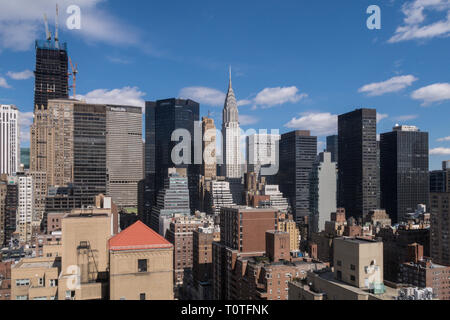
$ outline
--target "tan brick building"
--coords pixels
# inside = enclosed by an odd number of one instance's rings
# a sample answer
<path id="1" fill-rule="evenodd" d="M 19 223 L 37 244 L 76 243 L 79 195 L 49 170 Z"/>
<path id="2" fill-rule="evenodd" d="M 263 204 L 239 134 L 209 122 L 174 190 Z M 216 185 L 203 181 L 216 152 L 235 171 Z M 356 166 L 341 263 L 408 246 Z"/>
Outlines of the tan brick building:
<path id="1" fill-rule="evenodd" d="M 110 288 L 110 300 L 173 300 L 173 264 L 172 266 L 173 246 L 168 241 L 139 221 L 134 224 L 109 240 L 110 272 L 109 276 Z"/>

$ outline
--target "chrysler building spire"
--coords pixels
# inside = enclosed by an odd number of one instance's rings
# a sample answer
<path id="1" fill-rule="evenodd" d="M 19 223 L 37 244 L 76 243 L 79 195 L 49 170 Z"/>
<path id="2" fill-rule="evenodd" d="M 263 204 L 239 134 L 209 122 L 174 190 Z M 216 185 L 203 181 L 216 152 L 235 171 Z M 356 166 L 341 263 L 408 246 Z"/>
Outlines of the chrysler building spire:
<path id="1" fill-rule="evenodd" d="M 231 65 L 229 71 L 229 85 L 223 112 L 223 123 L 224 125 L 230 123 L 238 123 L 238 111 L 236 98 L 232 87 L 231 69 Z"/>

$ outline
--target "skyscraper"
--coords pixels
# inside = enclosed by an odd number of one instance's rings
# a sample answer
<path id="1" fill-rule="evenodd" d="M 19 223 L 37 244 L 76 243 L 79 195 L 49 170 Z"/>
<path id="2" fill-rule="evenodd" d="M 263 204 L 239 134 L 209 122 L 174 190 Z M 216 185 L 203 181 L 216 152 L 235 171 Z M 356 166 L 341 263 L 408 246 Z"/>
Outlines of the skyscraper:
<path id="1" fill-rule="evenodd" d="M 142 108 L 138 107 L 122 106 L 106 106 L 106 141 L 107 163 L 107 194 L 113 199 L 115 204 L 120 207 L 137 207 L 137 197 L 138 183 L 143 177 L 143 159 L 142 136 Z"/>
<path id="2" fill-rule="evenodd" d="M 198 205 L 198 183 L 200 171 L 200 164 L 195 164 L 195 153 L 194 132 L 198 129 L 198 133 L 201 137 L 201 125 L 199 121 L 199 104 L 191 100 L 175 99 L 174 98 L 152 102 L 146 102 L 146 136 L 145 157 L 146 169 L 144 204 L 144 213 L 142 216 L 143 220 L 149 223 L 149 216 L 156 199 L 156 194 L 164 188 L 164 183 L 169 168 L 186 168 L 189 186 L 191 213 L 194 212 Z M 175 164 L 172 158 L 172 150 L 181 142 L 177 141 L 172 141 L 172 136 L 176 130 L 181 133 L 189 133 L 191 138 L 190 144 L 190 164 L 183 163 L 179 164 Z M 180 153 L 179 156 L 189 156 Z"/>
<path id="3" fill-rule="evenodd" d="M 331 162 L 333 162 L 337 163 L 338 161 L 338 135 L 331 135 L 333 136 L 328 136 L 326 139 L 326 152 L 332 153 L 331 154 Z"/>
<path id="4" fill-rule="evenodd" d="M 217 170 L 216 147 L 216 128 L 214 122 L 214 120 L 208 117 L 202 117 L 202 135 L 203 139 L 202 146 L 203 162 L 201 170 L 201 175 L 205 177 L 210 179 L 217 176 Z"/>
<path id="5" fill-rule="evenodd" d="M 346 208 L 347 216 L 357 218 L 366 216 L 370 211 L 378 208 L 379 204 L 379 180 L 377 160 L 377 147 L 376 130 L 377 126 L 375 109 L 360 109 L 338 116 L 338 158 L 339 162 L 338 187 L 338 207 Z"/>
<path id="6" fill-rule="evenodd" d="M 20 141 L 19 116 L 19 112 L 16 106 L 12 105 L 0 105 L 0 174 L 9 174 L 7 175 L 15 174 L 20 169 Z"/>
<path id="7" fill-rule="evenodd" d="M 417 127 L 411 126 L 395 126 L 393 131 L 381 134 L 380 149 L 380 160 L 381 172 L 380 176 L 381 188 L 381 207 L 386 210 L 393 222 L 398 222 L 403 221 L 405 214 L 414 212 L 418 204 L 424 204 L 428 206 L 429 202 L 429 157 L 428 132 L 421 132 Z"/>
<path id="8" fill-rule="evenodd" d="M 279 147 L 279 162 L 278 183 L 280 187 L 280 191 L 289 199 L 295 221 L 299 222 L 302 217 L 310 216 L 310 203 L 309 199 L 310 189 L 310 174 L 317 155 L 317 137 L 311 136 L 309 131 L 297 130 L 281 135 Z"/>
<path id="9" fill-rule="evenodd" d="M 280 138 L 280 135 L 276 134 L 254 134 L 246 137 L 246 146 L 247 168 L 247 172 L 255 172 L 258 176 L 264 172 L 261 173 L 261 168 L 277 164 L 279 159 L 278 156 L 278 146 Z"/>
<path id="10" fill-rule="evenodd" d="M 311 204 L 311 232 L 317 233 L 325 230 L 325 222 L 331 220 L 331 213 L 336 212 L 337 196 L 337 180 L 336 163 L 331 161 L 331 153 L 325 152 L 319 154 L 315 163 L 314 164 L 311 176 L 310 198 Z"/>
<path id="11" fill-rule="evenodd" d="M 223 113 L 222 134 L 223 140 L 222 144 L 223 150 L 222 154 L 223 160 L 223 167 L 224 172 L 221 174 L 227 178 L 242 178 L 241 154 L 240 143 L 240 129 L 238 117 L 238 110 L 236 98 L 232 87 L 231 74 L 231 70 L 230 68 L 229 86 L 224 106 Z"/>
<path id="12" fill-rule="evenodd" d="M 431 257 L 434 263 L 450 266 L 450 239 L 449 235 L 450 229 L 450 221 L 449 217 L 450 211 L 449 207 L 450 199 L 450 192 L 442 192 L 440 193 L 433 193 L 430 195 L 431 209 L 430 244 Z"/>
<path id="13" fill-rule="evenodd" d="M 39 40 L 35 42 L 36 56 L 35 85 L 35 91 L 34 104 L 35 110 L 38 109 L 45 110 L 50 99 L 68 98 L 69 94 L 68 89 L 68 64 L 67 43 L 60 43 L 56 35 L 54 40 L 52 40 L 51 35 L 47 35 L 47 40 Z"/>

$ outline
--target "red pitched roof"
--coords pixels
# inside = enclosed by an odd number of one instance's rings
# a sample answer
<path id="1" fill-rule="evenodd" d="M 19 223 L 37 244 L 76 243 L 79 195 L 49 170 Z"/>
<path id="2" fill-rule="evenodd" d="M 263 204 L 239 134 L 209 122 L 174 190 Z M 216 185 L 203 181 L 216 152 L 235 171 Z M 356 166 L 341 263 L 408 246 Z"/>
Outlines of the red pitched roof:
<path id="1" fill-rule="evenodd" d="M 171 248 L 172 244 L 165 239 L 160 235 L 140 221 L 138 221 L 109 240 L 109 247 L 112 251 L 135 250 L 155 249 L 164 248 Z"/>

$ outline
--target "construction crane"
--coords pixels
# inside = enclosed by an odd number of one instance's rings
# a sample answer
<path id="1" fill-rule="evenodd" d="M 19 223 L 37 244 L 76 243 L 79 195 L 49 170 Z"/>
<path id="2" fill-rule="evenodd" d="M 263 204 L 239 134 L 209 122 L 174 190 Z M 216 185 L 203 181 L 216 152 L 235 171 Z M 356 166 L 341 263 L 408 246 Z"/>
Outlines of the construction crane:
<path id="1" fill-rule="evenodd" d="M 58 4 L 56 4 L 56 8 L 55 23 L 55 44 L 56 48 L 59 48 L 59 32 L 58 27 L 59 11 Z"/>
<path id="2" fill-rule="evenodd" d="M 70 76 L 72 76 L 72 83 L 73 83 L 71 87 L 73 88 L 73 98 L 76 99 L 76 79 L 78 72 L 78 66 L 76 63 L 74 68 L 74 66 L 70 57 L 69 56 L 69 60 L 72 72 L 67 74 Z"/>
<path id="3" fill-rule="evenodd" d="M 44 20 L 46 33 L 46 37 L 47 41 L 51 41 L 52 37 L 51 32 L 50 33 L 48 23 L 47 16 L 48 15 L 44 14 Z"/>

